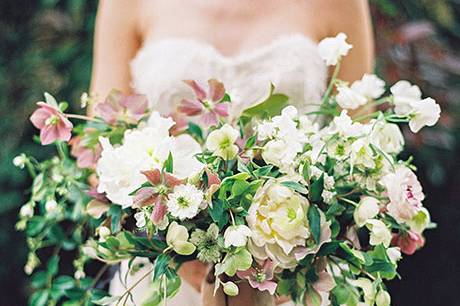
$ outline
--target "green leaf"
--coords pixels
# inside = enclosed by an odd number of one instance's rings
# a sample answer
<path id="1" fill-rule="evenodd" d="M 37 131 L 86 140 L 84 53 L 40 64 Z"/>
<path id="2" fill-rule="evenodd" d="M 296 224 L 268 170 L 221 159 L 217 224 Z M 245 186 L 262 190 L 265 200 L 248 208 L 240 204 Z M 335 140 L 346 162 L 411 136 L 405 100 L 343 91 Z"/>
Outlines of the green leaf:
<path id="1" fill-rule="evenodd" d="M 120 243 L 117 238 L 110 236 L 111 237 L 107 237 L 105 242 L 108 247 L 112 250 L 115 250 L 119 248 L 120 244 Z"/>
<path id="2" fill-rule="evenodd" d="M 321 177 L 312 183 L 310 187 L 310 197 L 311 201 L 316 202 L 317 202 L 321 201 L 321 196 L 323 191 L 324 185 L 324 175 L 321 175 Z"/>
<path id="3" fill-rule="evenodd" d="M 108 210 L 107 214 L 111 219 L 111 232 L 114 233 L 118 232 L 119 231 L 121 227 L 120 223 L 122 212 L 122 207 L 119 205 L 111 205 L 110 209 Z"/>
<path id="4" fill-rule="evenodd" d="M 288 104 L 288 96 L 281 94 L 274 94 L 274 88 L 273 84 L 271 84 L 269 96 L 263 101 L 251 107 L 246 109 L 242 112 L 241 119 L 244 125 L 246 124 L 254 118 L 266 119 L 280 114 L 282 109 Z"/>
<path id="5" fill-rule="evenodd" d="M 47 272 L 50 277 L 54 276 L 57 274 L 59 266 L 59 258 L 57 255 L 53 255 L 48 262 L 47 267 Z"/>
<path id="6" fill-rule="evenodd" d="M 273 166 L 272 165 L 268 165 L 259 168 L 253 171 L 253 174 L 258 178 L 268 176 L 273 168 Z"/>
<path id="7" fill-rule="evenodd" d="M 332 294 L 335 298 L 335 300 L 338 305 L 341 305 L 346 304 L 349 298 L 350 294 L 350 292 L 348 288 L 342 284 L 338 284 L 332 291 Z"/>
<path id="8" fill-rule="evenodd" d="M 39 291 L 38 291 L 33 294 L 32 295 L 29 302 L 30 306 L 45 306 L 48 300 L 49 296 L 49 291 L 43 290 Z"/>
<path id="9" fill-rule="evenodd" d="M 302 175 L 305 180 L 305 181 L 309 182 L 310 180 L 310 174 L 311 176 L 310 169 L 310 163 L 307 161 L 306 160 L 303 164 L 302 171 Z"/>
<path id="10" fill-rule="evenodd" d="M 75 281 L 73 277 L 67 275 L 63 275 L 58 277 L 53 281 L 53 288 L 55 288 L 61 290 L 67 290 L 74 287 L 75 283 Z"/>
<path id="11" fill-rule="evenodd" d="M 116 303 L 120 298 L 120 296 L 106 296 L 99 299 L 95 300 L 94 300 L 91 302 L 97 305 L 110 305 Z"/>
<path id="12" fill-rule="evenodd" d="M 187 132 L 192 136 L 194 136 L 200 140 L 203 140 L 203 134 L 202 130 L 200 126 L 194 123 L 190 122 L 189 121 Z"/>
<path id="13" fill-rule="evenodd" d="M 280 184 L 284 186 L 290 188 L 300 193 L 304 194 L 308 194 L 308 190 L 306 187 L 299 183 L 294 181 L 285 181 Z"/>
<path id="14" fill-rule="evenodd" d="M 164 164 L 164 168 L 166 172 L 171 173 L 173 173 L 173 168 L 174 170 L 173 163 L 173 157 L 171 152 L 169 152 L 168 157 Z"/>
<path id="15" fill-rule="evenodd" d="M 154 263 L 153 280 L 158 280 L 166 271 L 167 270 L 170 259 L 170 257 L 169 256 L 165 254 L 160 254 L 156 259 Z"/>
<path id="16" fill-rule="evenodd" d="M 318 244 L 320 240 L 321 230 L 321 220 L 318 208 L 317 209 L 316 205 L 312 204 L 309 208 L 308 213 L 308 219 L 311 232 L 314 239 L 317 244 Z"/>
<path id="17" fill-rule="evenodd" d="M 231 197 L 229 198 L 233 198 L 242 194 L 248 189 L 249 185 L 250 184 L 246 181 L 242 180 L 236 180 L 232 186 L 231 193 Z"/>
<path id="18" fill-rule="evenodd" d="M 48 281 L 49 278 L 47 273 L 44 271 L 38 271 L 31 276 L 31 280 L 30 278 L 32 288 L 37 289 L 42 287 L 46 285 Z"/>
<path id="19" fill-rule="evenodd" d="M 257 135 L 254 135 L 247 139 L 245 146 L 245 149 L 249 149 L 253 147 L 257 139 Z"/>

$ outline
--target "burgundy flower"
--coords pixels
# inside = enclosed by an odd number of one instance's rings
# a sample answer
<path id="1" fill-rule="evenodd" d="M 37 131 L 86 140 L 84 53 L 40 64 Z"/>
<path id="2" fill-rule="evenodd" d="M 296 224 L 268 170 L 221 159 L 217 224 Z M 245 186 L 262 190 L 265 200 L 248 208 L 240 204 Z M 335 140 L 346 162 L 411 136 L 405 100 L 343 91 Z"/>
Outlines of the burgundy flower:
<path id="1" fill-rule="evenodd" d="M 147 96 L 138 94 L 129 95 L 125 95 L 121 92 L 117 90 L 112 90 L 104 102 L 96 105 L 94 109 L 95 113 L 105 121 L 110 124 L 114 124 L 118 121 L 124 121 L 131 124 L 137 123 L 146 113 L 148 105 Z"/>
<path id="2" fill-rule="evenodd" d="M 392 245 L 397 246 L 402 250 L 400 251 L 407 255 L 413 255 L 418 248 L 423 247 L 425 241 L 424 239 L 420 234 L 410 231 L 409 232 L 400 234 L 394 234 L 393 237 L 392 241 Z"/>
<path id="3" fill-rule="evenodd" d="M 179 111 L 189 116 L 196 116 L 201 115 L 203 123 L 206 125 L 216 125 L 218 122 L 218 117 L 228 117 L 228 103 L 222 101 L 225 94 L 225 89 L 223 84 L 215 79 L 210 79 L 208 82 L 208 93 L 195 81 L 191 80 L 186 80 L 185 83 L 191 87 L 195 94 L 196 100 L 183 99 L 178 108 Z"/>
<path id="4" fill-rule="evenodd" d="M 146 177 L 152 186 L 148 187 L 143 187 L 136 191 L 133 202 L 133 207 L 143 207 L 151 205 L 155 205 L 151 217 L 152 222 L 156 225 L 160 223 L 166 214 L 167 210 L 165 203 L 167 199 L 167 194 L 174 189 L 175 186 L 182 184 L 182 180 L 180 180 L 168 173 L 163 173 L 156 169 L 142 172 Z"/>
<path id="5" fill-rule="evenodd" d="M 58 139 L 64 141 L 68 141 L 71 137 L 71 132 L 73 125 L 58 108 L 44 102 L 39 102 L 36 104 L 40 107 L 31 115 L 30 119 L 32 123 L 36 128 L 40 129 L 40 140 L 43 145 L 47 145 L 53 142 Z"/>
<path id="6" fill-rule="evenodd" d="M 72 138 L 69 142 L 71 146 L 71 155 L 77 159 L 77 166 L 80 168 L 94 168 L 98 159 L 99 159 L 102 149 L 100 144 L 98 143 L 93 147 L 89 147 L 85 146 L 82 142 L 82 138 L 79 136 L 77 136 Z"/>
<path id="7" fill-rule="evenodd" d="M 276 266 L 274 262 L 268 259 L 261 265 L 255 268 L 252 267 L 245 271 L 238 271 L 237 276 L 242 279 L 247 279 L 251 287 L 258 290 L 262 291 L 266 290 L 272 295 L 274 294 L 277 287 L 277 283 L 272 280 L 274 276 L 274 270 Z"/>

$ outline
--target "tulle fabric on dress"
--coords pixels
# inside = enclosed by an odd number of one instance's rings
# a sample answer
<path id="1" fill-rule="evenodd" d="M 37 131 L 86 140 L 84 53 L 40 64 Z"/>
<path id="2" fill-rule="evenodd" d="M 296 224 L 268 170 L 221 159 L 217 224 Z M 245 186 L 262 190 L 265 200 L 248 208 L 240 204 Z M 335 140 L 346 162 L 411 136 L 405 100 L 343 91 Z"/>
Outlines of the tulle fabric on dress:
<path id="1" fill-rule="evenodd" d="M 232 56 L 225 56 L 212 46 L 206 43 L 191 39 L 177 38 L 146 42 L 131 63 L 132 77 L 133 81 L 132 86 L 136 92 L 148 95 L 151 108 L 165 115 L 173 114 L 182 98 L 193 98 L 193 91 L 181 81 L 191 79 L 205 84 L 209 78 L 215 78 L 223 82 L 232 98 L 230 116 L 235 117 L 244 109 L 263 100 L 267 95 L 272 83 L 275 87 L 275 91 L 288 95 L 290 104 L 295 105 L 302 113 L 316 110 L 326 83 L 327 69 L 317 51 L 317 44 L 302 34 L 293 34 L 279 37 L 268 44 L 257 49 Z M 112 295 L 121 295 L 150 269 L 149 264 L 136 273 L 125 276 L 128 271 L 128 262 L 122 262 L 120 269 L 111 282 L 110 291 Z M 201 306 L 200 294 L 188 284 L 183 282 L 177 295 L 168 301 L 168 306 Z M 150 284 L 151 277 L 146 277 L 131 291 L 135 304 L 139 306 L 150 296 L 152 288 Z M 283 306 L 293 306 L 293 302 L 283 303 Z M 126 305 L 134 305 L 130 300 Z"/>

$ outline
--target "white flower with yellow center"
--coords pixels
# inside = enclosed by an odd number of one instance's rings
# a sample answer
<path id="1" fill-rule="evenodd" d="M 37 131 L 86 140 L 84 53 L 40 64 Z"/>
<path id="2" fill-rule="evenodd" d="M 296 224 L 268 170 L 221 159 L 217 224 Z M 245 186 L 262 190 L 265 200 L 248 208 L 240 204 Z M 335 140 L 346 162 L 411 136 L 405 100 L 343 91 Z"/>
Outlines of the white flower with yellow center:
<path id="1" fill-rule="evenodd" d="M 228 124 L 226 124 L 218 129 L 213 131 L 208 135 L 206 143 L 206 148 L 213 152 L 213 154 L 227 160 L 233 159 L 237 155 L 238 151 L 238 146 L 234 144 L 239 135 L 239 132 Z"/>
<path id="2" fill-rule="evenodd" d="M 204 193 L 193 185 L 189 184 L 184 185 L 179 185 L 175 187 L 173 193 L 169 195 L 168 200 L 166 204 L 169 212 L 173 216 L 179 218 L 180 220 L 189 219 L 195 217 L 198 213 L 203 204 L 204 197 Z"/>

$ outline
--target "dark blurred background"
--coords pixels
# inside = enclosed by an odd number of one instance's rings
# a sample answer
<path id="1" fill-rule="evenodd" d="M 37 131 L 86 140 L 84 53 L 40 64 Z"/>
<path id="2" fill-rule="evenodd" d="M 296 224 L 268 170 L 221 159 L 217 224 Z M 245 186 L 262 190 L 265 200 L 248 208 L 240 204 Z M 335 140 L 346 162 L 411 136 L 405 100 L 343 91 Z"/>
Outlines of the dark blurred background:
<path id="1" fill-rule="evenodd" d="M 400 79 L 407 79 L 421 86 L 425 95 L 435 97 L 441 105 L 443 111 L 440 123 L 434 128 L 427 128 L 417 135 L 404 131 L 409 145 L 405 155 L 414 155 L 420 176 L 428 197 L 425 203 L 439 227 L 427 233 L 427 243 L 426 247 L 401 263 L 399 271 L 403 280 L 395 280 L 390 285 L 394 306 L 423 306 L 460 305 L 458 297 L 460 286 L 460 225 L 460 157 L 460 0 L 370 0 L 374 19 L 377 47 L 377 59 L 376 72 L 390 84 Z M 14 226 L 19 208 L 26 199 L 26 190 L 30 182 L 26 174 L 14 168 L 11 161 L 19 152 L 27 152 L 43 159 L 53 152 L 32 142 L 32 135 L 36 132 L 27 119 L 44 90 L 67 100 L 77 112 L 80 93 L 88 89 L 91 67 L 92 37 L 97 0 L 0 0 L 0 251 L 0 287 L 3 292 L 0 305 L 26 305 L 29 289 L 23 269 L 26 259 L 26 247 L 23 235 L 15 231 Z"/>

